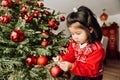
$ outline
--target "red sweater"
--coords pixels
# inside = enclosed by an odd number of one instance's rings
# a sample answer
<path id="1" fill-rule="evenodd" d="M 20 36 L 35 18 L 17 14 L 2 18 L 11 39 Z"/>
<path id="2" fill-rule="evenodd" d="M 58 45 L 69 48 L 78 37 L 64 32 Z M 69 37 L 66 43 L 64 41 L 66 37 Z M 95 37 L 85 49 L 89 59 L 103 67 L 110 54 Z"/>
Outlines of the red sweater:
<path id="1" fill-rule="evenodd" d="M 61 56 L 64 61 L 68 61 L 74 64 L 74 66 L 71 70 L 71 72 L 78 76 L 91 77 L 96 77 L 101 75 L 102 73 L 103 75 L 103 61 L 105 57 L 105 52 L 103 48 L 101 43 L 99 42 L 95 42 L 94 44 L 90 44 L 84 47 L 85 48 L 80 48 L 80 46 L 73 41 L 71 40 L 68 48 L 68 52 L 65 54 L 61 55 Z"/>

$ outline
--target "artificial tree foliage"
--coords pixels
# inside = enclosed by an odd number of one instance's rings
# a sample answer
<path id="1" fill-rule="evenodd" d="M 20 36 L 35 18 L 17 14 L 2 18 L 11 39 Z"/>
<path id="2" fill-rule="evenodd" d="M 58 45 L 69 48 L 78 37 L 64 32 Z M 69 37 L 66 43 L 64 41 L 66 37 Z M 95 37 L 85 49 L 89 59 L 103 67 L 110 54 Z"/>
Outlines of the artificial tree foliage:
<path id="1" fill-rule="evenodd" d="M 65 17 L 60 15 L 62 14 L 61 13 L 49 8 L 44 5 L 44 1 L 32 0 L 0 0 L 0 47 L 0 80 L 64 80 L 66 79 L 65 74 L 66 76 L 66 72 L 65 72 L 61 75 L 60 76 L 55 78 L 52 75 L 51 77 L 50 68 L 53 66 L 57 65 L 54 61 L 53 63 L 52 57 L 56 56 L 60 54 L 65 51 L 66 51 L 66 46 L 68 45 L 69 39 L 65 37 L 64 32 L 64 31 L 59 32 L 58 34 L 54 34 L 53 31 L 58 29 L 61 22 L 65 21 Z M 46 64 L 47 65 L 39 65 L 37 64 L 37 60 L 39 56 L 45 56 L 48 60 Z M 29 62 L 29 56 L 36 57 L 36 59 L 35 59 L 30 57 L 31 60 L 33 60 L 33 62 Z M 26 61 L 28 58 L 28 62 Z M 44 58 L 43 61 L 44 63 Z"/>

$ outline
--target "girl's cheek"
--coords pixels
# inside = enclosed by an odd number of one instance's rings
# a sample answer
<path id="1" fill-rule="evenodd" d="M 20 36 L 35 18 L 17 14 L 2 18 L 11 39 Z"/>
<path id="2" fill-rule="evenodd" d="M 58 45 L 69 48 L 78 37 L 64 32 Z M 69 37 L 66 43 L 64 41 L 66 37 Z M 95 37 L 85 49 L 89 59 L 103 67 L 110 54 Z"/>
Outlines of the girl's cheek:
<path id="1" fill-rule="evenodd" d="M 79 40 L 81 37 L 81 35 L 78 35 Z"/>
<path id="2" fill-rule="evenodd" d="M 75 39 L 80 39 L 81 37 L 81 35 L 72 35 L 72 38 Z"/>
<path id="3" fill-rule="evenodd" d="M 78 37 L 76 35 L 72 35 L 72 39 L 76 39 Z"/>

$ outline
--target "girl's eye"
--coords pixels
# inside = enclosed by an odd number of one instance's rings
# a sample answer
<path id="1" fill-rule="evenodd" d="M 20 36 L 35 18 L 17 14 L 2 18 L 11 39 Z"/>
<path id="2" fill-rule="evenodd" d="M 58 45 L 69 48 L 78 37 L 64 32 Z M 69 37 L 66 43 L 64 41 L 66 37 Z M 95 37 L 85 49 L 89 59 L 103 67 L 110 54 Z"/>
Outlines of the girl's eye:
<path id="1" fill-rule="evenodd" d="M 75 34 L 80 35 L 82 33 L 77 33 Z"/>
<path id="2" fill-rule="evenodd" d="M 82 33 L 71 33 L 71 35 L 80 35 Z"/>
<path id="3" fill-rule="evenodd" d="M 83 32 L 76 32 L 72 33 L 71 31 L 71 35 L 79 35 Z"/>

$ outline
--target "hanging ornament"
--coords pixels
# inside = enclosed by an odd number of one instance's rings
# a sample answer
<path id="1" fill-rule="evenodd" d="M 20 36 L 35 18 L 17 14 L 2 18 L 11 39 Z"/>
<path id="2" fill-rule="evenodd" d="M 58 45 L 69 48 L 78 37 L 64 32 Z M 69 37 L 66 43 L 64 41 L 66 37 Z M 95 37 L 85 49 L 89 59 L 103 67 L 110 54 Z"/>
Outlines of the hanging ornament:
<path id="1" fill-rule="evenodd" d="M 33 17 L 29 14 L 25 14 L 27 15 L 24 15 L 24 18 L 26 22 L 31 23 L 33 21 Z"/>
<path id="2" fill-rule="evenodd" d="M 60 24 L 58 20 L 57 22 L 56 20 L 55 25 L 58 25 L 59 27 Z"/>
<path id="3" fill-rule="evenodd" d="M 50 39 L 48 41 L 48 45 L 52 44 L 53 41 Z"/>
<path id="4" fill-rule="evenodd" d="M 45 39 L 43 39 L 42 43 L 41 41 L 41 46 L 46 47 L 48 45 L 48 41 Z"/>
<path id="5" fill-rule="evenodd" d="M 59 25 L 61 24 L 57 21 L 55 21 L 55 25 L 53 27 L 54 30 L 57 30 Z"/>
<path id="6" fill-rule="evenodd" d="M 55 25 L 55 21 L 54 20 L 50 20 L 48 23 L 50 27 L 54 27 Z"/>
<path id="7" fill-rule="evenodd" d="M 23 6 L 21 10 L 21 12 L 26 13 L 27 13 L 28 9 L 28 7 L 27 6 Z"/>
<path id="8" fill-rule="evenodd" d="M 37 60 L 37 64 L 40 66 L 44 66 L 48 64 L 48 58 L 45 56 L 39 56 Z"/>
<path id="9" fill-rule="evenodd" d="M 12 6 L 12 2 L 9 0 L 2 0 L 1 5 L 5 7 L 11 7 Z"/>
<path id="10" fill-rule="evenodd" d="M 50 12 L 46 10 L 45 9 L 45 14 L 48 15 L 50 15 Z"/>
<path id="11" fill-rule="evenodd" d="M 62 76 L 63 72 L 63 71 L 60 67 L 56 65 L 57 66 L 52 66 L 50 69 L 50 73 L 52 77 L 57 78 L 61 76 Z"/>
<path id="12" fill-rule="evenodd" d="M 41 33 L 43 37 L 48 37 L 48 32 L 46 31 L 44 31 Z"/>
<path id="13" fill-rule="evenodd" d="M 23 41 L 25 37 L 23 32 L 20 30 L 13 30 L 10 35 L 10 39 L 15 42 L 22 42 Z"/>
<path id="14" fill-rule="evenodd" d="M 33 13 L 33 17 L 36 18 L 38 18 L 40 14 L 40 11 L 34 11 Z"/>
<path id="15" fill-rule="evenodd" d="M 54 35 L 54 33 L 50 31 L 49 34 L 50 35 Z"/>
<path id="16" fill-rule="evenodd" d="M 27 57 L 26 61 L 26 65 L 33 67 L 33 66 L 37 64 L 37 58 L 35 56 L 31 55 L 32 56 Z"/>
<path id="17" fill-rule="evenodd" d="M 58 28 L 58 25 L 56 25 L 52 28 L 55 30 L 59 29 Z"/>
<path id="18" fill-rule="evenodd" d="M 103 9 L 103 12 L 100 16 L 100 20 L 104 22 L 108 19 L 108 16 L 105 12 L 106 9 Z"/>
<path id="19" fill-rule="evenodd" d="M 37 6 L 41 8 L 42 7 L 45 5 L 41 2 L 38 2 Z"/>
<path id="20" fill-rule="evenodd" d="M 60 19 L 61 21 L 65 21 L 65 17 L 63 16 L 61 16 Z"/>
<path id="21" fill-rule="evenodd" d="M 6 15 L 4 15 L 0 17 L 0 23 L 1 21 L 4 25 L 4 22 L 6 24 L 10 22 L 11 20 L 10 16 Z"/>

